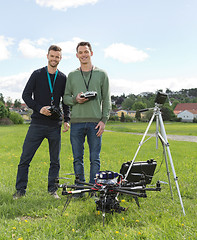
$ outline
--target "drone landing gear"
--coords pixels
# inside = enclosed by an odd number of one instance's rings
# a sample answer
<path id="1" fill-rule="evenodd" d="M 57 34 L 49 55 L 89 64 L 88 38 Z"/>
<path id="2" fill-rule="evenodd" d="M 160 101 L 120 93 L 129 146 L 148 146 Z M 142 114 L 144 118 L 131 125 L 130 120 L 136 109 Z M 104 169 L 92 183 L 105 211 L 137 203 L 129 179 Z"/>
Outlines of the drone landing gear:
<path id="1" fill-rule="evenodd" d="M 62 211 L 62 216 L 63 214 L 63 212 L 66 211 L 67 208 L 72 198 L 72 195 L 68 195 L 67 198 L 66 202 L 65 203 L 64 207 Z"/>
<path id="2" fill-rule="evenodd" d="M 135 196 L 133 197 L 138 207 L 140 208 L 138 197 Z"/>
<path id="3" fill-rule="evenodd" d="M 102 212 L 103 220 L 103 225 L 104 227 L 105 213 L 111 213 L 113 215 L 114 212 L 121 213 L 122 211 L 126 211 L 128 208 L 121 207 L 117 198 L 117 194 L 112 194 L 106 195 L 101 193 L 100 198 L 99 200 L 95 201 L 96 205 L 96 210 Z"/>

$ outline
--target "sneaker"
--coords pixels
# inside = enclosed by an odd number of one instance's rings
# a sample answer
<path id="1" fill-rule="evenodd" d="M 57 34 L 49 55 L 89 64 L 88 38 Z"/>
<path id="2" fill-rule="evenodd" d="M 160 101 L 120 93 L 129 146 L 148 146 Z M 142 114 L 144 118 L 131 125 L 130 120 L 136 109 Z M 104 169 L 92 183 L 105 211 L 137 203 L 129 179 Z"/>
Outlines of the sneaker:
<path id="1" fill-rule="evenodd" d="M 58 195 L 56 191 L 54 192 L 50 192 L 48 193 L 56 199 L 61 199 Z"/>
<path id="2" fill-rule="evenodd" d="M 26 195 L 24 194 L 26 193 L 20 192 L 22 191 L 17 191 L 17 192 L 13 194 L 13 200 L 16 200 Z"/>

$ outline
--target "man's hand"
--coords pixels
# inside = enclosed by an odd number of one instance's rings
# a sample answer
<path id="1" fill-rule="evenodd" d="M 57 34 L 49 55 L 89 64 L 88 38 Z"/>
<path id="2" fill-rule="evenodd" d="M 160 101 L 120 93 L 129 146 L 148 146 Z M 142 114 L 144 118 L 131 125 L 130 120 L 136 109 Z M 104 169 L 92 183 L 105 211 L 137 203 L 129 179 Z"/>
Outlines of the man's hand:
<path id="1" fill-rule="evenodd" d="M 88 98 L 81 97 L 81 95 L 83 92 L 79 93 L 78 94 L 76 97 L 76 101 L 81 104 L 82 104 L 88 101 Z"/>
<path id="2" fill-rule="evenodd" d="M 98 136 L 96 137 L 100 137 L 104 131 L 105 127 L 105 123 L 101 121 L 100 121 L 95 128 L 96 129 L 98 129 L 98 131 L 96 135 Z"/>
<path id="3" fill-rule="evenodd" d="M 40 109 L 40 113 L 46 116 L 51 116 L 51 113 L 48 109 L 51 107 L 49 106 L 45 106 Z"/>
<path id="4" fill-rule="evenodd" d="M 64 127 L 63 132 L 67 132 L 69 130 L 70 126 L 68 122 L 64 122 Z"/>

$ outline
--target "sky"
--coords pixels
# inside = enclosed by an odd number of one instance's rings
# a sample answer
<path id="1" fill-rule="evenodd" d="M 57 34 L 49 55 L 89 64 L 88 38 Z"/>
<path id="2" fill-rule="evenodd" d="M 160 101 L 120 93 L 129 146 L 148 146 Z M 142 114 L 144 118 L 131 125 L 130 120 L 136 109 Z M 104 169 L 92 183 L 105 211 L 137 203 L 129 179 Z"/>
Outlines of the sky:
<path id="1" fill-rule="evenodd" d="M 50 45 L 57 44 L 62 48 L 63 57 L 57 68 L 66 74 L 80 66 L 76 54 L 76 47 L 79 41 L 89 41 L 93 49 L 92 64 L 108 72 L 110 83 L 110 90 L 112 95 L 131 94 L 139 94 L 143 92 L 155 92 L 161 88 L 164 92 L 168 88 L 173 91 L 178 91 L 197 87 L 197 16 L 196 12 L 197 6 L 197 0 L 16 0 L 0 0 L 0 91 L 3 95 L 5 100 L 9 98 L 22 100 L 21 95 L 27 81 L 33 71 L 47 65 L 47 52 Z"/>

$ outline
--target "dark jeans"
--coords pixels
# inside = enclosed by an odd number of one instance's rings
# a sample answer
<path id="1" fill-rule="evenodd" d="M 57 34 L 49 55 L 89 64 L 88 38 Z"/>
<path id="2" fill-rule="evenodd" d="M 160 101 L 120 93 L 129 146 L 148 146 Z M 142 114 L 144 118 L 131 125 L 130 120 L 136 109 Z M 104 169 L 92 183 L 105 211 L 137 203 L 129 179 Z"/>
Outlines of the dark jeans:
<path id="1" fill-rule="evenodd" d="M 70 139 L 71 141 L 74 160 L 73 165 L 74 163 L 74 168 L 75 174 L 79 175 L 80 182 L 81 181 L 85 181 L 84 170 L 84 164 L 83 160 L 84 150 L 85 137 L 87 136 L 87 140 L 89 145 L 90 163 L 90 183 L 94 183 L 96 181 L 94 180 L 96 173 L 100 172 L 100 161 L 101 141 L 102 137 L 97 137 L 96 134 L 98 130 L 99 129 L 95 129 L 97 123 L 92 122 L 88 122 L 86 123 L 72 123 L 71 126 Z"/>
<path id="2" fill-rule="evenodd" d="M 60 163 L 59 153 L 60 155 L 61 139 L 61 128 L 60 126 L 54 127 L 36 124 L 31 124 L 27 133 L 23 146 L 23 150 L 18 167 L 17 177 L 16 182 L 16 189 L 22 193 L 25 193 L 26 191 L 28 180 L 28 175 L 29 167 L 33 157 L 43 140 L 47 137 L 49 145 L 50 161 L 50 166 L 48 174 L 48 190 L 49 192 L 53 192 L 57 190 L 57 188 L 55 185 L 55 177 L 56 179 L 59 175 Z"/>

